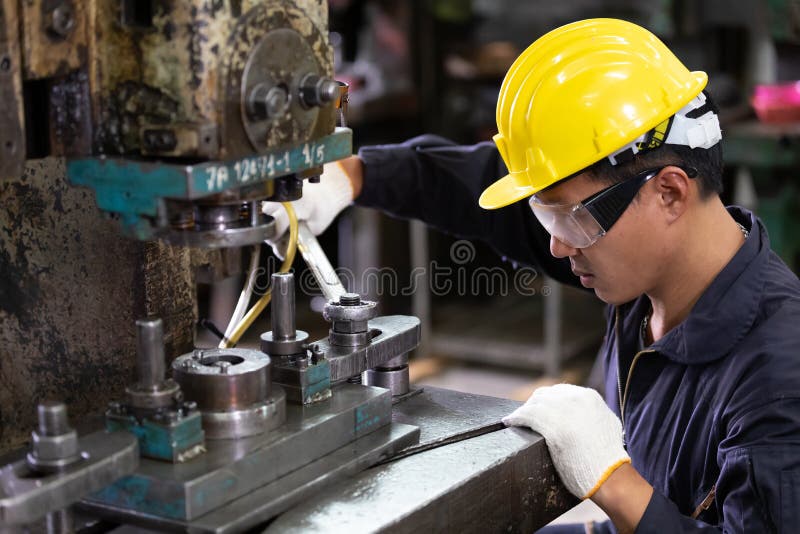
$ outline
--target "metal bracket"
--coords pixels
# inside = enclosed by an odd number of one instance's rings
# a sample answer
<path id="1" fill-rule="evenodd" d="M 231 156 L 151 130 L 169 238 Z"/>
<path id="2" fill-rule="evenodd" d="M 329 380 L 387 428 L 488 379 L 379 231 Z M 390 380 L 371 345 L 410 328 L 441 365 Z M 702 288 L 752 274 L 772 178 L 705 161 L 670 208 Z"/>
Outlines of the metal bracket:
<path id="1" fill-rule="evenodd" d="M 73 185 L 86 186 L 94 190 L 98 207 L 102 210 L 120 215 L 125 232 L 139 239 L 146 240 L 156 237 L 159 213 L 163 210 L 164 199 L 194 200 L 231 190 L 266 182 L 281 176 L 300 172 L 349 156 L 352 152 L 352 130 L 345 128 L 337 128 L 332 134 L 296 146 L 270 150 L 259 155 L 227 161 L 204 162 L 192 165 L 108 157 L 74 159 L 67 163 L 67 177 Z"/>
<path id="2" fill-rule="evenodd" d="M 79 448 L 83 453 L 83 460 L 61 472 L 43 477 L 34 476 L 23 459 L 0 468 L 0 525 L 21 525 L 33 522 L 52 511 L 63 509 L 88 494 L 106 486 L 118 479 L 133 472 L 139 464 L 138 442 L 132 434 L 125 432 L 97 432 L 79 438 Z"/>
<path id="3" fill-rule="evenodd" d="M 0 100 L 3 104 L 0 108 L 0 181 L 20 177 L 23 172 L 26 153 L 24 116 L 24 110 L 22 96 L 21 63 L 19 36 L 19 14 L 17 10 L 18 0 L 0 0 Z"/>

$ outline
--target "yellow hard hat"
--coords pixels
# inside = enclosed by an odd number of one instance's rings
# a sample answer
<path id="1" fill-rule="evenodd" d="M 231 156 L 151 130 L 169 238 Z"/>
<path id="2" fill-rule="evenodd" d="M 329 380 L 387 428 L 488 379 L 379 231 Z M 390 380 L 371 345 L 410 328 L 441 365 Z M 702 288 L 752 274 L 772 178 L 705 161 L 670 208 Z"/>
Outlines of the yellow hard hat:
<path id="1" fill-rule="evenodd" d="M 499 133 L 493 138 L 509 171 L 508 175 L 493 184 L 482 193 L 478 204 L 485 209 L 496 209 L 527 197 L 589 166 L 635 140 L 676 113 L 700 93 L 707 83 L 707 74 L 700 71 L 690 72 L 660 40 L 647 30 L 630 22 L 613 19 L 590 19 L 562 26 L 540 37 L 516 59 L 506 75 L 501 87 L 496 110 L 496 119 Z"/>

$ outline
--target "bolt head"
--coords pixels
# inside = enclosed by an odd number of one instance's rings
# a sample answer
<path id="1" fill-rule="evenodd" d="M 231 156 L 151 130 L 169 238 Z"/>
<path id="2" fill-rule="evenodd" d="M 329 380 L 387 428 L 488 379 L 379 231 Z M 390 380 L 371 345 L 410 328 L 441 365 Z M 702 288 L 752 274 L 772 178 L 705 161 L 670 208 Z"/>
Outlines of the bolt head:
<path id="1" fill-rule="evenodd" d="M 46 14 L 46 26 L 48 31 L 53 35 L 57 37 L 64 38 L 68 37 L 75 25 L 75 13 L 71 2 L 67 1 L 62 1 Z"/>

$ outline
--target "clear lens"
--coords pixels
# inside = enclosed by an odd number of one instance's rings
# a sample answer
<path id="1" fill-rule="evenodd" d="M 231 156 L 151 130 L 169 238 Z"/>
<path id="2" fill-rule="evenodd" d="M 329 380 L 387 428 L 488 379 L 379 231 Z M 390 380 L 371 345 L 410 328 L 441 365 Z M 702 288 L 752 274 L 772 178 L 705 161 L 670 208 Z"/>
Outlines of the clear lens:
<path id="1" fill-rule="evenodd" d="M 529 201 L 533 213 L 546 230 L 553 236 L 572 248 L 587 248 L 596 242 L 605 232 L 589 211 L 582 204 L 572 205 L 557 205 L 540 203 L 534 194 Z"/>

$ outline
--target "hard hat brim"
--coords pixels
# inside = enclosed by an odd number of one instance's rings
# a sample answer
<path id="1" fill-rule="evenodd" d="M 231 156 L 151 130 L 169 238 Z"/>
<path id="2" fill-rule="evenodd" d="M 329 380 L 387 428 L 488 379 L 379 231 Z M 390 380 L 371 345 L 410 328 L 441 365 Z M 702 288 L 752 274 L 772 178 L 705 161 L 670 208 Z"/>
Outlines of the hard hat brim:
<path id="1" fill-rule="evenodd" d="M 533 195 L 541 189 L 530 185 L 521 186 L 513 176 L 509 174 L 492 184 L 484 190 L 479 199 L 479 204 L 481 208 L 489 210 L 501 208 Z"/>

